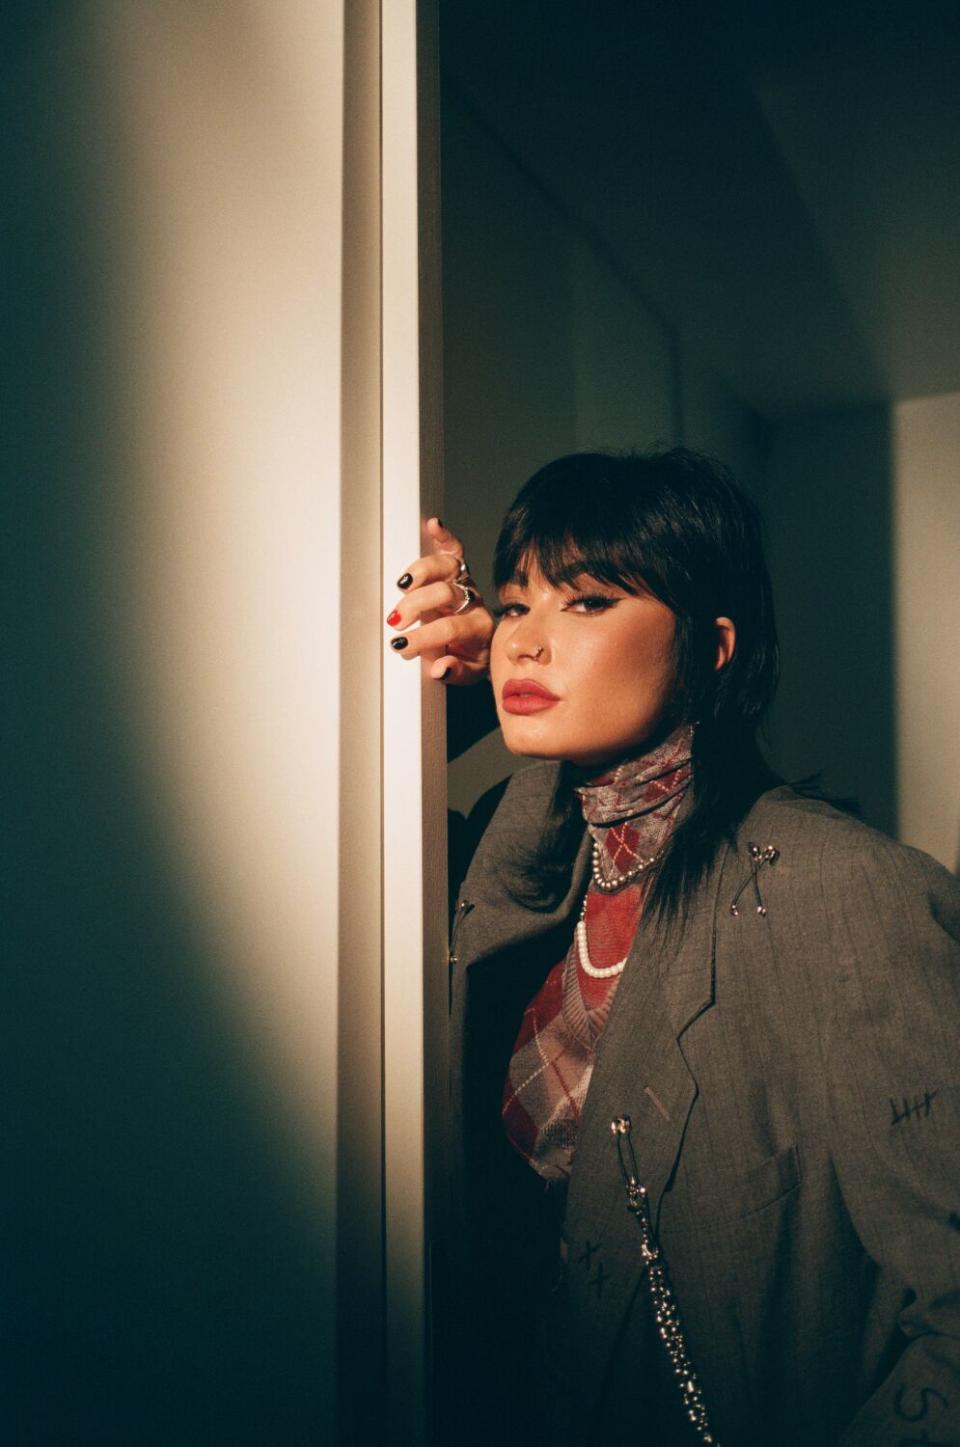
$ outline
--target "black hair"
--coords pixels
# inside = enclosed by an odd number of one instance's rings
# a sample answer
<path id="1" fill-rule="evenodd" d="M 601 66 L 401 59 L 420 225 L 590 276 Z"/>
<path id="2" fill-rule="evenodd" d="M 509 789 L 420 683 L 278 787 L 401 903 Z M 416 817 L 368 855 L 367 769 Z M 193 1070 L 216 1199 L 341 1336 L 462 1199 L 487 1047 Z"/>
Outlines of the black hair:
<path id="1" fill-rule="evenodd" d="M 776 689 L 779 661 L 770 582 L 762 548 L 762 527 L 757 509 L 723 464 L 685 448 L 642 454 L 575 453 L 547 464 L 525 484 L 505 518 L 496 547 L 493 576 L 498 589 L 536 569 L 555 587 L 584 573 L 634 594 L 645 589 L 667 605 L 676 616 L 677 718 L 694 724 L 692 806 L 673 836 L 651 887 L 650 902 L 664 919 L 684 914 L 691 892 L 707 872 L 723 839 L 729 839 L 759 794 L 777 780 L 762 759 L 757 742 L 758 727 Z M 565 889 L 584 824 L 572 788 L 574 770 L 562 767 L 551 817 L 535 855 L 520 863 L 518 889 L 526 904 L 548 908 Z M 717 670 L 715 618 L 731 617 L 736 628 L 736 650 L 726 666 Z"/>

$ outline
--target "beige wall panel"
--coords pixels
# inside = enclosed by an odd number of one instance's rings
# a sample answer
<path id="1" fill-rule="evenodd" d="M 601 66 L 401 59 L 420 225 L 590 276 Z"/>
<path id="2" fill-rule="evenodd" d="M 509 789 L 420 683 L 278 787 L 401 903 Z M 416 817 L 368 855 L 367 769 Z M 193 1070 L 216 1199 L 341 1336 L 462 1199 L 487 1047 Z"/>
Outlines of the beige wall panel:
<path id="1" fill-rule="evenodd" d="M 951 869 L 960 868 L 960 565 L 960 393 L 900 403 L 894 411 L 894 503 L 897 606 L 897 749 L 900 792 L 900 826 L 903 839 L 928 851 Z"/>

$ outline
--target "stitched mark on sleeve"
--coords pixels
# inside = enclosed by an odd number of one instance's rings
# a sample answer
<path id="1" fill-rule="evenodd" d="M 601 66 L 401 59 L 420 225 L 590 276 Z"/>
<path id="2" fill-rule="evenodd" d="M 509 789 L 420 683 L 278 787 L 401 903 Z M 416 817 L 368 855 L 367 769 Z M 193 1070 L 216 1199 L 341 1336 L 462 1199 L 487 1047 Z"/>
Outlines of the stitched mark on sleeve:
<path id="1" fill-rule="evenodd" d="M 602 1262 L 600 1262 L 595 1276 L 587 1282 L 587 1286 L 594 1289 L 598 1298 L 601 1296 L 604 1282 L 609 1279 Z"/>
<path id="2" fill-rule="evenodd" d="M 593 1255 L 601 1249 L 602 1243 L 592 1243 L 588 1238 L 585 1242 L 584 1251 L 577 1259 L 577 1264 L 582 1264 L 588 1273 L 591 1268 Z"/>
<path id="3" fill-rule="evenodd" d="M 901 1097 L 900 1103 L 892 1097 L 888 1097 L 891 1110 L 891 1127 L 896 1127 L 906 1122 L 929 1118 L 933 1103 L 939 1094 L 939 1090 L 930 1091 L 926 1090 L 922 1096 L 915 1096 L 911 1099 L 906 1096 Z"/>
<path id="4" fill-rule="evenodd" d="M 948 1409 L 949 1403 L 945 1396 L 935 1388 L 928 1386 L 912 1388 L 902 1383 L 895 1394 L 894 1405 L 898 1417 L 909 1423 L 921 1422 L 928 1416 L 932 1403 L 937 1403 L 937 1412 Z M 918 1436 L 900 1439 L 897 1447 L 947 1447 L 949 1445 L 930 1436 L 924 1426 Z M 908 1405 L 906 1399 L 908 1395 L 913 1399 Z"/>
<path id="5" fill-rule="evenodd" d="M 912 1388 L 905 1384 L 901 1384 L 896 1393 L 894 1406 L 897 1414 L 902 1420 L 911 1423 L 922 1421 L 930 1412 L 930 1404 L 927 1399 L 935 1399 L 943 1410 L 949 1407 L 949 1401 L 936 1389 L 929 1386 Z M 914 1398 L 919 1398 L 919 1410 L 909 1410 L 905 1400 L 908 1395 Z M 911 1405 L 916 1406 L 916 1400 Z"/>

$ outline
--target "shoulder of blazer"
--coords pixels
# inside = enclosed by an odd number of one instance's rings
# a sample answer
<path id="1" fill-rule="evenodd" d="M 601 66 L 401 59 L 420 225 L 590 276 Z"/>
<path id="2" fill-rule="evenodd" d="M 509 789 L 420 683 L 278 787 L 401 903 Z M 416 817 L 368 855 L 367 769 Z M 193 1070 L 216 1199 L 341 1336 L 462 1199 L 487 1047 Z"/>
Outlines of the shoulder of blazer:
<path id="1" fill-rule="evenodd" d="M 769 893 L 771 905 L 785 891 L 824 918 L 853 916 L 868 903 L 875 917 L 910 916 L 916 920 L 933 915 L 947 932 L 960 937 L 960 881 L 924 852 L 896 841 L 824 801 L 801 796 L 786 785 L 762 794 L 741 824 L 728 863 L 727 881 L 746 878 L 754 862 L 750 846 L 778 851 L 777 861 L 759 872 L 765 899 Z"/>
<path id="2" fill-rule="evenodd" d="M 484 797 L 473 812 L 477 812 L 487 799 L 485 826 L 472 858 L 464 886 L 474 893 L 482 892 L 484 882 L 496 877 L 517 851 L 532 847 L 540 834 L 554 797 L 561 766 L 552 761 L 522 767 L 503 784 L 499 784 Z M 489 801 L 499 793 L 499 798 L 491 818 L 489 812 Z"/>
<path id="3" fill-rule="evenodd" d="M 553 800 L 562 766 L 559 762 L 549 761 L 526 765 L 520 768 L 508 779 L 501 799 L 490 825 L 490 832 L 496 835 L 499 830 L 520 828 L 525 824 L 539 827 Z"/>

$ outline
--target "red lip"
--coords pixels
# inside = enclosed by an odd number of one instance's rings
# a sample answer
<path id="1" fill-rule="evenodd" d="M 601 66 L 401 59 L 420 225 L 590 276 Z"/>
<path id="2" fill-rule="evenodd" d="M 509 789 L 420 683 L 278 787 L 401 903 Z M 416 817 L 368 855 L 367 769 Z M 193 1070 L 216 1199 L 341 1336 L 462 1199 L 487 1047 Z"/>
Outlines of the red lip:
<path id="1" fill-rule="evenodd" d="M 557 697 L 541 685 L 531 680 L 521 678 L 508 680 L 504 685 L 501 696 L 504 700 L 515 695 L 531 695 L 543 700 L 558 701 Z"/>
<path id="2" fill-rule="evenodd" d="M 502 690 L 501 697 L 505 711 L 518 714 L 533 713 L 553 706 L 559 699 L 540 684 L 528 679 L 511 679 L 506 682 Z"/>

